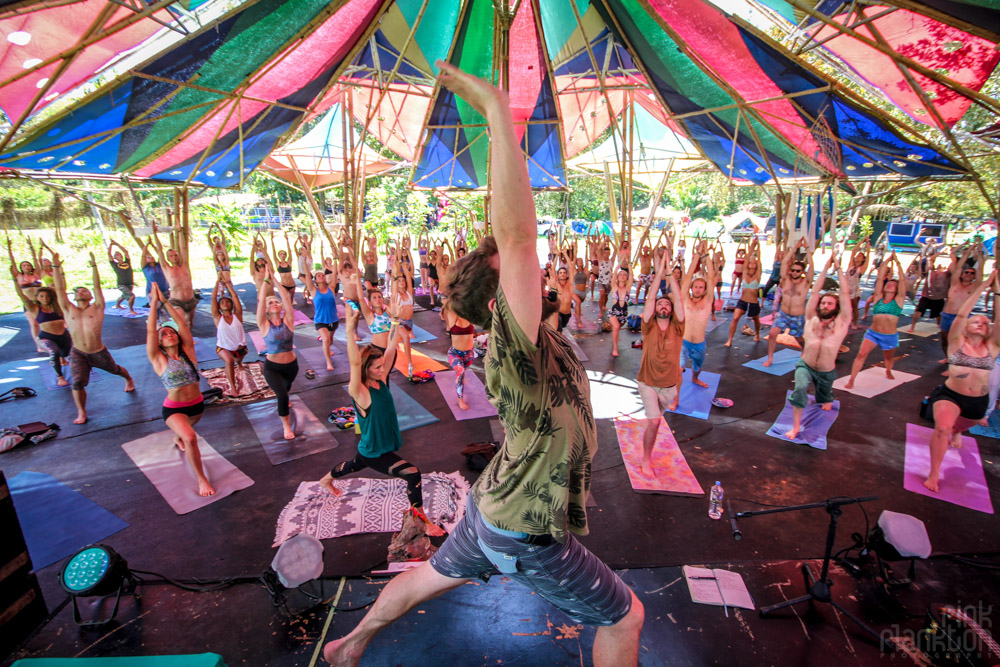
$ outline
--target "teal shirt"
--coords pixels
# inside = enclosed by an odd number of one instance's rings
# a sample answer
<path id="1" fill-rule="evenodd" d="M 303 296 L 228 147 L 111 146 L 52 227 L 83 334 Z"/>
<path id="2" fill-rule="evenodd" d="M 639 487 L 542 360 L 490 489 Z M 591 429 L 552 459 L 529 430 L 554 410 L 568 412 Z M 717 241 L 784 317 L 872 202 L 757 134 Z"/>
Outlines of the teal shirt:
<path id="1" fill-rule="evenodd" d="M 386 382 L 380 382 L 378 389 L 369 388 L 371 399 L 371 404 L 365 412 L 367 416 L 362 416 L 362 412 L 354 400 L 354 407 L 357 419 L 361 432 L 361 438 L 358 445 L 358 450 L 361 455 L 367 458 L 377 458 L 386 453 L 397 451 L 402 446 L 402 441 L 395 407 L 389 386 Z"/>

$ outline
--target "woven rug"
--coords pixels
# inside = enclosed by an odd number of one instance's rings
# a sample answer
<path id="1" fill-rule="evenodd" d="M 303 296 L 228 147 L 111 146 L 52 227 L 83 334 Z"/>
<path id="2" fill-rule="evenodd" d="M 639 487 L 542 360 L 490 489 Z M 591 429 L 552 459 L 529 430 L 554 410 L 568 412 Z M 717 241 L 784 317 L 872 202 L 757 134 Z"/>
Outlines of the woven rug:
<path id="1" fill-rule="evenodd" d="M 277 520 L 274 548 L 293 536 L 303 533 L 322 539 L 362 533 L 394 532 L 400 529 L 404 512 L 409 508 L 404 480 L 394 478 L 369 478 L 347 477 L 334 482 L 344 493 L 337 498 L 321 488 L 318 481 L 301 482 L 291 502 L 281 512 Z M 449 473 L 432 472 L 422 475 L 423 508 L 429 519 L 450 533 L 464 515 L 466 497 L 469 491 L 469 484 L 459 472 Z"/>
<path id="2" fill-rule="evenodd" d="M 262 362 L 245 363 L 242 374 L 237 367 L 235 375 L 238 396 L 230 397 L 222 396 L 212 404 L 221 406 L 247 403 L 274 398 L 275 394 L 267 385 L 262 372 Z M 220 389 L 225 394 L 231 392 L 224 366 L 200 371 L 211 387 Z"/>

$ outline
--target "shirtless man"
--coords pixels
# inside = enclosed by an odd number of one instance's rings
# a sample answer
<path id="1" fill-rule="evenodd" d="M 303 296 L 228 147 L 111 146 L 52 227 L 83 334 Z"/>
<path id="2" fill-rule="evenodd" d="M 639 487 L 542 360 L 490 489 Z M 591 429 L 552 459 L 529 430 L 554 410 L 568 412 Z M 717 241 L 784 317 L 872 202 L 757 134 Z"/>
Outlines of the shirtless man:
<path id="1" fill-rule="evenodd" d="M 956 258 L 957 250 L 953 250 L 953 261 L 950 270 L 951 280 L 944 306 L 941 315 L 940 325 L 941 333 L 941 345 L 947 358 L 948 352 L 948 333 L 957 315 L 958 311 L 983 280 L 984 265 L 985 261 L 981 250 L 968 245 L 960 256 Z M 967 261 L 974 256 L 976 261 L 974 267 L 968 266 Z M 938 362 L 942 364 L 946 362 L 946 357 Z"/>
<path id="2" fill-rule="evenodd" d="M 84 424 L 87 420 L 85 387 L 89 384 L 91 369 L 96 367 L 109 373 L 123 377 L 126 381 L 125 392 L 132 392 L 135 388 L 133 380 L 127 370 L 117 364 L 102 341 L 102 330 L 105 314 L 105 303 L 99 274 L 94 255 L 90 252 L 90 265 L 93 270 L 93 293 L 85 287 L 78 287 L 74 289 L 75 305 L 68 301 L 65 279 L 58 254 L 53 253 L 52 261 L 57 298 L 73 340 L 73 345 L 69 357 L 70 370 L 73 379 L 72 392 L 78 411 L 74 424 Z"/>
<path id="3" fill-rule="evenodd" d="M 647 239 L 640 249 L 638 258 L 640 267 L 638 285 L 636 289 L 636 301 L 643 304 L 648 295 L 653 278 L 652 271 L 652 264 L 653 254 L 652 249 Z M 640 297 L 640 291 L 644 293 Z"/>
<path id="4" fill-rule="evenodd" d="M 564 265 L 558 268 L 555 275 L 555 279 L 550 282 L 550 287 L 558 291 L 558 322 L 557 331 L 561 333 L 571 319 L 574 302 L 573 292 L 573 288 L 567 267 Z"/>
<path id="5" fill-rule="evenodd" d="M 790 334 L 802 343 L 803 334 L 806 317 L 806 304 L 809 282 L 813 274 L 812 255 L 807 252 L 808 266 L 799 260 L 793 260 L 797 248 L 806 248 L 807 242 L 803 237 L 792 250 L 784 253 L 781 265 L 780 285 L 782 294 L 779 311 L 775 317 L 768 338 L 768 356 L 763 366 L 768 367 L 772 364 L 777 342 L 777 337 L 787 328 Z M 850 307 L 846 311 L 850 316 Z"/>
<path id="6" fill-rule="evenodd" d="M 708 384 L 699 379 L 705 356 L 706 344 L 706 331 L 709 320 L 713 313 L 714 303 L 711 288 L 715 281 L 715 264 L 702 244 L 702 254 L 694 253 L 688 271 L 684 277 L 680 289 L 683 301 L 685 325 L 682 346 L 681 362 L 682 372 L 686 365 L 686 359 L 691 361 L 692 379 L 695 385 L 705 388 Z M 676 409 L 679 398 L 679 390 L 678 395 L 671 404 L 670 410 Z M 695 273 L 700 268 L 708 272 L 695 278 Z"/>
<path id="7" fill-rule="evenodd" d="M 801 429 L 801 415 L 808 402 L 808 389 L 810 384 L 815 384 L 815 401 L 824 410 L 831 410 L 833 401 L 832 386 L 836 376 L 835 366 L 840 347 L 848 331 L 851 320 L 849 291 L 842 289 L 839 294 L 820 294 L 828 272 L 834 262 L 832 255 L 815 282 L 805 310 L 806 318 L 802 355 L 795 367 L 795 388 L 789 400 L 793 407 L 793 427 L 784 436 L 793 440 Z M 845 285 L 843 269 L 837 265 L 838 283 Z"/>

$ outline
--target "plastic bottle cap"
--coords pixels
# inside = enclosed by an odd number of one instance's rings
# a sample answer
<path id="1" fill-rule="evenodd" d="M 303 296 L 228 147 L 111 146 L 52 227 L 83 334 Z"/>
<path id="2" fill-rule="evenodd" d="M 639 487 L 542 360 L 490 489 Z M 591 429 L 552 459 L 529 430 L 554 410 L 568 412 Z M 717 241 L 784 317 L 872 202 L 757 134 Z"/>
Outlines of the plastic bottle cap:
<path id="1" fill-rule="evenodd" d="M 716 480 L 715 485 L 721 485 L 721 482 Z"/>

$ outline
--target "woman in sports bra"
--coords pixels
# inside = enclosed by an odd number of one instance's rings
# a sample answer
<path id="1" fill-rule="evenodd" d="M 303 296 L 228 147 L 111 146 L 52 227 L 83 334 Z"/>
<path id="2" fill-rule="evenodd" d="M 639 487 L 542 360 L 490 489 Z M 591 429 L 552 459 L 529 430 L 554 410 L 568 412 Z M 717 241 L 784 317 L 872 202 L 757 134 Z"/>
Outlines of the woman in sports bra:
<path id="1" fill-rule="evenodd" d="M 429 243 L 429 239 L 426 233 L 421 233 L 418 237 L 418 248 L 419 264 L 421 279 L 421 294 L 429 294 L 430 279 L 430 275 L 429 271 L 430 267 L 428 256 L 430 247 Z"/>
<path id="2" fill-rule="evenodd" d="M 465 373 L 476 357 L 474 347 L 474 326 L 467 320 L 458 316 L 447 304 L 441 309 L 445 317 L 446 330 L 450 337 L 451 345 L 448 351 L 448 363 L 455 372 L 455 386 L 459 407 L 463 410 L 468 410 L 469 406 L 464 398 Z"/>
<path id="3" fill-rule="evenodd" d="M 198 493 L 202 496 L 214 495 L 215 491 L 205 474 L 198 445 L 198 436 L 193 427 L 200 419 L 204 411 L 204 401 L 199 387 L 200 377 L 195 364 L 197 363 L 193 339 L 185 316 L 164 298 L 155 282 L 151 288 L 149 314 L 147 318 L 147 356 L 154 370 L 161 379 L 168 393 L 163 403 L 162 416 L 166 424 L 174 434 L 174 442 L 185 455 L 198 480 Z M 157 313 L 160 303 L 164 306 L 172 319 L 171 323 L 157 326 Z"/>
<path id="4" fill-rule="evenodd" d="M 583 303 L 586 299 L 587 289 L 588 273 L 585 269 L 584 260 L 581 256 L 575 259 L 574 288 L 574 306 L 575 314 L 578 324 L 582 324 L 581 308 Z"/>
<path id="5" fill-rule="evenodd" d="M 36 301 L 36 292 L 42 286 L 42 281 L 35 273 L 34 263 L 27 261 L 17 262 L 13 254 L 12 239 L 8 235 L 7 242 L 8 255 L 10 259 L 12 274 L 23 295 L 22 302 L 25 298 L 31 302 Z M 49 353 L 45 345 L 40 338 L 40 327 L 29 309 L 25 306 L 25 317 L 29 324 L 30 331 L 38 352 L 44 354 Z M 29 245 L 34 258 L 35 250 L 29 239 Z"/>
<path id="6" fill-rule="evenodd" d="M 845 277 L 851 300 L 852 308 L 851 330 L 858 330 L 858 307 L 861 291 L 860 282 L 867 269 L 868 261 L 868 240 L 856 246 L 851 255 L 849 267 L 845 273 Z M 877 296 L 873 295 L 871 300 L 878 300 Z"/>
<path id="7" fill-rule="evenodd" d="M 414 300 L 412 268 L 407 260 L 407 256 L 402 254 L 400 249 L 397 245 L 394 265 L 399 268 L 393 276 L 390 289 L 390 303 L 397 314 L 401 330 L 400 335 L 408 369 L 408 376 L 412 377 L 413 373 L 411 346 L 411 340 L 413 336 L 413 310 Z"/>
<path id="8" fill-rule="evenodd" d="M 256 318 L 259 331 L 265 345 L 266 359 L 263 369 L 263 375 L 268 385 L 275 393 L 277 400 L 277 411 L 283 427 L 283 438 L 290 440 L 296 437 L 291 425 L 289 392 L 299 369 L 293 342 L 294 320 L 294 307 L 290 291 L 276 279 L 276 274 L 272 271 L 271 280 L 280 299 L 275 296 L 265 297 L 262 289 L 258 293 L 257 311 Z"/>
<path id="9" fill-rule="evenodd" d="M 745 314 L 749 315 L 754 324 L 754 330 L 750 329 L 748 325 L 743 326 L 742 333 L 749 335 L 754 335 L 754 342 L 760 342 L 760 314 L 759 291 L 761 286 L 762 270 L 758 240 L 755 238 L 751 243 L 749 252 L 746 256 L 741 276 L 742 289 L 740 298 L 737 302 L 730 328 L 728 339 L 724 346 L 730 347 L 737 327 Z"/>
<path id="10" fill-rule="evenodd" d="M 987 280 L 983 281 L 964 303 L 948 333 L 948 376 L 946 382 L 932 391 L 927 400 L 933 415 L 935 426 L 930 442 L 931 464 L 924 486 L 936 493 L 939 489 L 940 467 L 949 446 L 956 448 L 961 447 L 962 433 L 978 423 L 985 417 L 989 407 L 989 379 L 1000 348 L 1000 323 L 996 320 L 1000 310 L 995 310 L 993 325 L 985 315 L 971 313 L 988 285 L 995 295 L 1000 294 L 1000 280 L 995 269 Z"/>
<path id="11" fill-rule="evenodd" d="M 313 264 L 312 245 L 314 238 L 314 234 L 311 230 L 308 234 L 303 232 L 297 233 L 294 248 L 298 265 L 298 272 L 297 277 L 303 284 L 303 302 L 306 304 L 312 304 L 312 291 L 306 278 L 313 273 Z"/>
<path id="12" fill-rule="evenodd" d="M 44 354 L 48 355 L 50 363 L 55 373 L 58 386 L 67 386 L 68 382 L 63 375 L 63 366 L 67 365 L 73 342 L 64 320 L 63 314 L 59 307 L 55 290 L 48 287 L 38 287 L 34 289 L 35 300 L 29 299 L 18 279 L 19 273 L 12 264 L 11 271 L 14 278 L 15 290 L 22 302 L 27 317 L 39 327 L 38 341 Z"/>
<path id="13" fill-rule="evenodd" d="M 335 292 L 336 286 L 336 277 L 332 286 L 328 281 L 328 275 L 335 275 L 332 270 L 329 274 L 324 269 L 311 274 L 306 273 L 306 286 L 313 293 L 314 313 L 313 321 L 315 330 L 319 333 L 327 370 L 334 371 L 332 357 L 335 353 L 331 346 L 333 337 L 339 325 L 339 315 L 337 309 Z"/>
<path id="14" fill-rule="evenodd" d="M 730 296 L 732 296 L 735 289 L 742 289 L 743 275 L 746 262 L 746 251 L 742 243 L 741 243 L 736 252 L 735 257 L 735 262 L 734 271 L 732 277 L 733 282 L 732 282 L 730 290 Z"/>
<path id="15" fill-rule="evenodd" d="M 391 321 L 386 305 L 384 296 L 381 291 L 376 288 L 367 292 L 368 298 L 359 300 L 360 310 L 368 325 L 372 340 L 372 345 L 385 352 L 388 344 Z M 353 276 L 357 290 L 361 294 L 362 287 L 359 275 L 356 271 Z"/>
<path id="16" fill-rule="evenodd" d="M 245 332 L 242 319 L 243 311 L 241 301 L 231 281 L 223 282 L 220 277 L 213 289 L 211 305 L 211 313 L 217 329 L 216 349 L 218 355 L 225 363 L 225 372 L 230 388 L 229 396 L 239 396 L 235 375 L 236 367 L 243 374 L 243 360 L 248 353 Z M 220 287 L 227 289 L 228 296 L 219 297 Z"/>
<path id="17" fill-rule="evenodd" d="M 293 302 L 296 289 L 295 279 L 292 273 L 292 267 L 289 262 L 291 255 L 291 248 L 287 233 L 286 231 L 284 235 L 287 250 L 277 250 L 274 244 L 274 234 L 272 231 L 271 236 L 271 241 L 273 256 L 276 262 L 276 274 L 277 280 L 274 282 L 279 282 L 288 291 Z"/>
<path id="18" fill-rule="evenodd" d="M 609 318 L 612 334 L 612 357 L 619 357 L 618 346 L 620 331 L 627 323 L 629 298 L 633 281 L 630 272 L 625 269 L 618 269 L 609 296 Z"/>
<path id="19" fill-rule="evenodd" d="M 892 373 L 895 351 L 899 343 L 897 330 L 899 317 L 905 304 L 906 292 L 900 289 L 900 278 L 903 274 L 901 262 L 893 252 L 889 259 L 880 266 L 876 279 L 875 290 L 871 298 L 874 303 L 874 315 L 872 324 L 866 332 L 853 365 L 850 378 L 844 389 L 852 389 L 856 378 L 863 368 L 868 355 L 877 346 L 883 351 L 886 377 L 891 380 L 895 378 Z M 859 266 L 852 255 L 852 268 Z M 897 271 L 896 277 L 891 273 L 894 264 Z M 858 303 L 854 302 L 853 307 L 856 315 Z"/>

